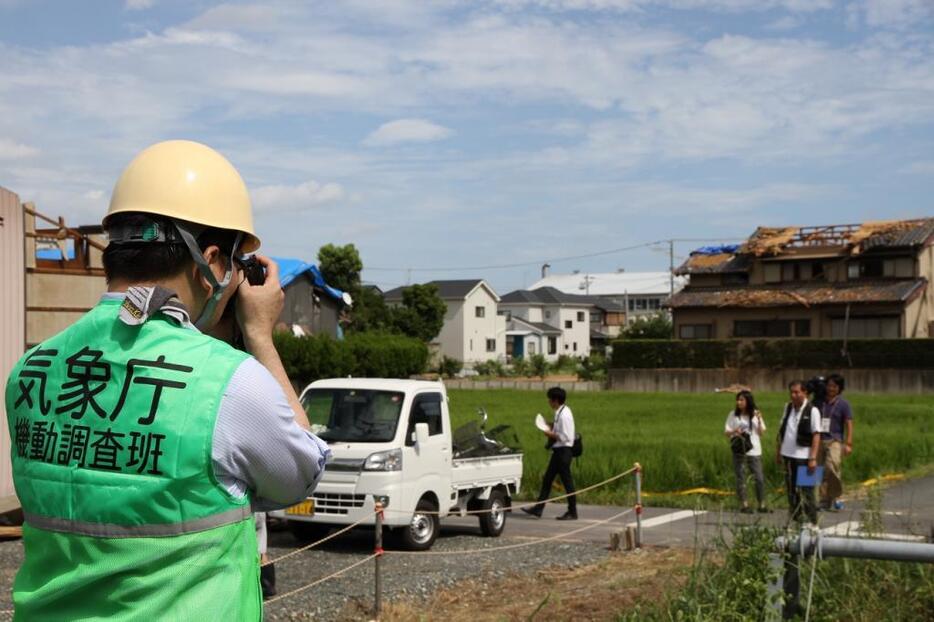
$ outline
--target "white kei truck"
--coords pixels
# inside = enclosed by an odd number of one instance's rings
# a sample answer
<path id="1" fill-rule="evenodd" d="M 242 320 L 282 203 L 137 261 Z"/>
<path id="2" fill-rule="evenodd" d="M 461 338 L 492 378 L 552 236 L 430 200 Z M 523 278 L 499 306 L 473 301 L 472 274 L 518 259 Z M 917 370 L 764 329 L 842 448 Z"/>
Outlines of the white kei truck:
<path id="1" fill-rule="evenodd" d="M 490 510 L 477 514 L 483 535 L 495 537 L 502 533 L 513 496 L 519 492 L 523 465 L 518 443 L 501 444 L 493 433 L 509 431 L 507 426 L 500 426 L 487 435 L 477 422 L 452 431 L 446 389 L 441 382 L 387 379 L 339 378 L 315 381 L 304 390 L 300 398 L 314 433 L 328 443 L 332 456 L 316 489 L 307 500 L 270 515 L 285 519 L 293 532 L 300 540 L 311 541 L 324 537 L 331 529 L 371 518 L 360 526 L 375 525 L 374 507 L 377 500 L 384 505 L 384 524 L 396 543 L 409 550 L 428 550 L 439 534 L 440 518 L 463 515 L 471 510 Z"/>

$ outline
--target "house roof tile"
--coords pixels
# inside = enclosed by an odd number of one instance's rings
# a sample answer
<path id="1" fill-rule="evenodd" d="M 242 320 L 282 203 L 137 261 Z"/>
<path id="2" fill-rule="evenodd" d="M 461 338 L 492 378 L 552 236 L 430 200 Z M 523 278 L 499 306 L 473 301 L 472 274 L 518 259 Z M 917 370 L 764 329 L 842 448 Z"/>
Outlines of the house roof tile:
<path id="1" fill-rule="evenodd" d="M 838 304 L 901 303 L 909 300 L 927 287 L 927 279 L 917 279 L 859 282 L 853 283 L 814 284 L 787 286 L 775 285 L 717 289 L 702 288 L 683 290 L 670 299 L 668 306 L 675 309 L 684 308 L 713 307 L 750 308 L 833 305 Z"/>

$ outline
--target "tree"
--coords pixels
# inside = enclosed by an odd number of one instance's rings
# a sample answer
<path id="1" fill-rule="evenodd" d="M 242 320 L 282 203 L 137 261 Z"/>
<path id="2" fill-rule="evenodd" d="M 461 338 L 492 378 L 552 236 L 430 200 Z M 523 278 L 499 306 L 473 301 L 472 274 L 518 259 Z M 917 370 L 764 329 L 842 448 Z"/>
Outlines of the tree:
<path id="1" fill-rule="evenodd" d="M 386 305 L 382 295 L 375 287 L 361 286 L 358 293 L 354 298 L 353 307 L 351 311 L 351 320 L 349 328 L 351 332 L 393 332 L 392 318 L 390 310 Z"/>
<path id="2" fill-rule="evenodd" d="M 390 309 L 390 314 L 392 326 L 398 332 L 429 342 L 439 334 L 443 325 L 447 307 L 445 303 L 439 296 L 437 286 L 427 284 L 425 285 L 412 285 L 402 290 L 402 305 Z"/>
<path id="3" fill-rule="evenodd" d="M 667 313 L 663 312 L 659 312 L 650 316 L 643 316 L 638 318 L 631 324 L 626 327 L 622 332 L 622 337 L 626 339 L 671 339 L 673 334 L 673 325 Z"/>
<path id="4" fill-rule="evenodd" d="M 319 249 L 318 256 L 318 266 L 325 280 L 329 285 L 348 293 L 356 299 L 360 295 L 361 283 L 360 274 L 363 268 L 363 264 L 359 254 L 354 244 L 339 246 L 332 244 L 326 244 Z"/>

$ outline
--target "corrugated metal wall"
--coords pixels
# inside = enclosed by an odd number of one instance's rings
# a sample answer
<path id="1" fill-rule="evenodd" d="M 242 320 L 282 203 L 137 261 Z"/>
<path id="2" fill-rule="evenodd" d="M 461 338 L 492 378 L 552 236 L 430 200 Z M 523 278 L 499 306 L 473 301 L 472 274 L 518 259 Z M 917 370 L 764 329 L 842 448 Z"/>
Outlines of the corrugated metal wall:
<path id="1" fill-rule="evenodd" d="M 0 187 L 0 270 L 0 395 L 5 392 L 6 380 L 12 367 L 23 354 L 25 347 L 25 287 L 23 210 L 18 196 L 12 192 Z M 0 497 L 14 494 L 10 459 L 11 445 L 9 437 L 4 404 L 5 400 L 0 396 Z"/>

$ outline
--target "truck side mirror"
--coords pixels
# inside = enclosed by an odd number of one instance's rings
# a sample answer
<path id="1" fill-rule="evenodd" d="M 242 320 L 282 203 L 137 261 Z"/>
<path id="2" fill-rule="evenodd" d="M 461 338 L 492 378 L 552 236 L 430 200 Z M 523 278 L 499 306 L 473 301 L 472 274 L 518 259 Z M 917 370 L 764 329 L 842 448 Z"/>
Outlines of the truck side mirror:
<path id="1" fill-rule="evenodd" d="M 427 423 L 421 422 L 415 424 L 415 430 L 414 435 L 416 444 L 420 446 L 428 441 L 429 437 L 429 428 Z"/>

